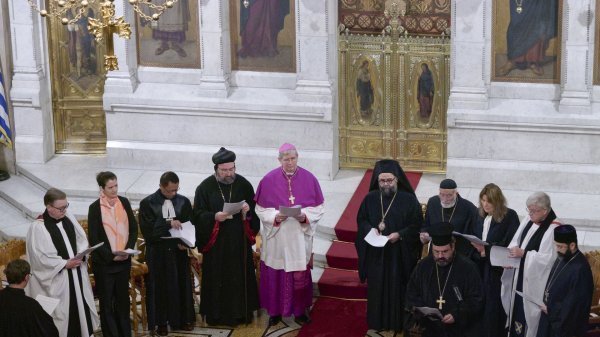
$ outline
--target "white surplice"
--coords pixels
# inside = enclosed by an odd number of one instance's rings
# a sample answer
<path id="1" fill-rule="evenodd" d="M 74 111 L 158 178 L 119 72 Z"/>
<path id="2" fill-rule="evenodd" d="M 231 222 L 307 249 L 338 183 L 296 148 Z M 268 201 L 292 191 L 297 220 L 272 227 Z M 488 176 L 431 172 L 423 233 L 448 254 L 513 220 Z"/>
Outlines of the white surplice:
<path id="1" fill-rule="evenodd" d="M 274 208 L 265 208 L 256 204 L 255 211 L 262 223 L 261 230 L 262 243 L 261 252 L 261 259 L 268 267 L 279 270 L 285 270 L 285 272 L 304 271 L 310 259 L 312 251 L 313 238 L 318 222 L 324 214 L 324 209 L 323 204 L 313 207 L 308 207 L 302 208 L 302 212 L 306 214 L 308 224 L 300 224 L 295 218 L 288 218 L 281 223 L 278 227 L 273 226 L 278 210 Z"/>
<path id="2" fill-rule="evenodd" d="M 556 218 L 550 225 L 544 234 L 538 251 L 533 250 L 527 252 L 524 263 L 523 280 L 523 293 L 528 295 L 542 303 L 544 290 L 552 265 L 556 258 L 556 252 L 554 248 L 554 229 L 560 224 Z M 509 324 L 511 321 L 512 309 L 515 297 L 514 290 L 516 287 L 519 271 L 519 267 L 514 269 L 505 269 L 501 278 L 502 282 L 501 293 L 502 304 L 507 315 Z M 525 317 L 527 325 L 527 332 L 526 337 L 536 337 L 539 321 L 541 314 L 541 309 L 535 304 L 525 300 L 523 302 Z M 534 233 L 539 229 L 538 225 L 534 223 L 529 230 L 520 246 L 518 243 L 521 234 L 530 220 L 530 216 L 526 216 L 523 220 L 508 246 L 508 248 L 518 246 L 524 250 Z"/>
<path id="3" fill-rule="evenodd" d="M 71 294 L 69 290 L 69 273 L 64 267 L 68 261 L 59 256 L 50 235 L 45 226 L 43 220 L 36 220 L 32 224 L 27 234 L 26 242 L 27 250 L 27 257 L 31 266 L 32 276 L 26 289 L 28 295 L 34 298 L 40 294 L 44 296 L 55 298 L 61 301 L 53 313 L 52 317 L 61 337 L 67 337 L 68 328 L 70 296 L 76 296 L 81 326 L 82 336 L 86 336 L 88 332 L 86 318 L 83 310 L 85 301 L 89 309 L 92 323 L 92 330 L 96 330 L 99 324 L 99 320 L 95 305 L 86 262 L 82 263 L 79 268 L 73 268 L 75 283 L 75 294 Z M 75 232 L 77 249 L 81 251 L 89 247 L 85 232 L 81 226 L 73 216 L 66 214 L 73 224 Z M 73 252 L 61 222 L 57 224 L 65 242 L 70 258 L 78 252 Z M 78 287 L 77 271 L 81 272 L 82 287 Z"/>

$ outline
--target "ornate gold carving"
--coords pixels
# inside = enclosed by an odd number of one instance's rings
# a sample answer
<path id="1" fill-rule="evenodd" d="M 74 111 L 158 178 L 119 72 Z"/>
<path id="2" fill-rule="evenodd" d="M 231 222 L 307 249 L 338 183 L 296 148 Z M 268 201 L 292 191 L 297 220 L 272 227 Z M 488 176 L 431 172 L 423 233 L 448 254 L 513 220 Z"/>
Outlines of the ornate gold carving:
<path id="1" fill-rule="evenodd" d="M 448 37 L 418 37 L 389 34 L 377 36 L 356 35 L 345 32 L 340 33 L 339 46 L 339 106 L 340 166 L 345 167 L 354 167 L 367 168 L 372 167 L 375 161 L 382 158 L 391 158 L 399 160 L 405 169 L 432 172 L 444 172 L 446 165 L 446 113 L 449 90 L 449 64 L 450 46 Z M 429 118 L 421 119 L 418 92 L 418 81 L 423 72 L 423 63 L 432 71 L 434 92 L 433 101 Z M 370 78 L 373 94 L 373 104 L 363 98 L 363 110 L 369 106 L 372 110 L 371 120 L 361 114 L 360 100 L 357 79 L 361 78 L 361 67 L 368 66 L 369 76 L 362 76 L 366 80 Z"/>
<path id="2" fill-rule="evenodd" d="M 115 6 L 112 2 L 107 0 L 101 5 L 101 13 L 102 19 L 88 18 L 88 28 L 91 34 L 94 35 L 97 42 L 106 41 L 106 50 L 104 66 L 107 71 L 118 70 L 118 65 L 117 58 L 114 54 L 114 43 L 112 35 L 115 34 L 122 38 L 129 39 L 131 34 L 130 24 L 126 22 L 122 16 L 115 19 Z"/>

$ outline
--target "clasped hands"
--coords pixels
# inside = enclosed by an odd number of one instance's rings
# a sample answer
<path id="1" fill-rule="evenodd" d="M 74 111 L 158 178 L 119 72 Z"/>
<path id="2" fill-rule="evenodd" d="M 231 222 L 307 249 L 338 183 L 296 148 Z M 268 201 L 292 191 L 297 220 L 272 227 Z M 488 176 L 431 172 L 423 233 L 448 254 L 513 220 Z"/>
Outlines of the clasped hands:
<path id="1" fill-rule="evenodd" d="M 223 222 L 227 220 L 232 218 L 232 215 L 226 212 L 219 212 L 215 213 L 215 220 L 221 222 Z M 250 210 L 250 206 L 245 202 L 242 207 L 241 211 L 242 219 L 245 219 L 248 211 Z"/>

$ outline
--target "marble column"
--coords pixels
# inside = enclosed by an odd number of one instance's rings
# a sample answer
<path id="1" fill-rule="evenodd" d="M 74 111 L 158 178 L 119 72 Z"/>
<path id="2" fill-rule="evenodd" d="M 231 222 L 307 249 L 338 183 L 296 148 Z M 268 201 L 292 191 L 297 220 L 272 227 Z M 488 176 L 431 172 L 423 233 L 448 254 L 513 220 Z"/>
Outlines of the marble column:
<path id="1" fill-rule="evenodd" d="M 135 50 L 135 16 L 131 7 L 126 0 L 115 1 L 116 17 L 124 16 L 126 22 L 130 23 L 132 33 L 129 40 L 120 37 L 116 34 L 113 34 L 114 52 L 117 57 L 119 70 L 110 71 L 106 75 L 106 80 L 104 90 L 105 94 L 129 94 L 134 92 L 138 83 L 136 70 L 137 66 L 137 62 Z"/>
<path id="2" fill-rule="evenodd" d="M 593 56 L 593 49 L 590 45 L 590 39 L 594 13 L 591 8 L 590 0 L 584 0 L 580 1 L 564 1 L 563 6 L 563 23 L 562 27 L 563 33 L 561 73 L 562 85 L 562 89 L 558 112 L 563 113 L 588 114 L 592 112 L 591 107 L 591 92 Z"/>
<path id="3" fill-rule="evenodd" d="M 198 0 L 201 11 L 201 37 L 202 67 L 202 79 L 200 86 L 199 96 L 224 98 L 229 96 L 230 92 L 231 56 L 230 44 L 229 7 L 229 1 L 220 1 Z"/>

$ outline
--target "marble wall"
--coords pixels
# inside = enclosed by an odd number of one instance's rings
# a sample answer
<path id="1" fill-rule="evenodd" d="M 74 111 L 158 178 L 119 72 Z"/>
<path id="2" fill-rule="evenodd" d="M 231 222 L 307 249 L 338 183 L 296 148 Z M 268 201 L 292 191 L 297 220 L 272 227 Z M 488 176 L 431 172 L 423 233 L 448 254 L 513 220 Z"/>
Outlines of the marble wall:
<path id="1" fill-rule="evenodd" d="M 480 188 L 488 182 L 495 182 L 504 189 L 531 190 L 543 190 L 553 192 L 597 193 L 600 188 L 600 150 L 600 110 L 598 88 L 592 85 L 594 40 L 595 0 L 562 1 L 561 71 L 560 84 L 545 84 L 494 82 L 490 78 L 492 14 L 493 0 L 462 0 L 453 2 L 452 53 L 451 89 L 448 114 L 448 151 L 447 176 L 456 178 L 461 186 L 476 187 Z"/>
<path id="2" fill-rule="evenodd" d="M 276 165 L 277 147 L 284 142 L 295 143 L 299 149 L 301 164 L 321 178 L 331 178 L 337 173 L 337 61 L 337 4 L 333 1 L 311 0 L 295 0 L 296 34 L 296 73 L 267 73 L 243 71 L 232 71 L 230 46 L 229 1 L 199 0 L 201 55 L 202 69 L 180 69 L 139 66 L 137 62 L 135 33 L 131 40 L 115 39 L 115 53 L 119 60 L 120 69 L 109 73 L 105 84 L 104 105 L 107 133 L 107 159 L 111 166 L 123 168 L 149 168 L 207 172 L 212 169 L 211 156 L 222 145 L 236 151 L 241 172 L 246 175 L 260 176 Z M 17 149 L 17 163 L 42 163 L 50 159 L 54 152 L 48 62 L 45 43 L 47 32 L 43 20 L 30 9 L 27 1 L 9 0 L 14 68 L 12 92 L 15 120 L 18 131 L 15 141 Z M 127 22 L 134 22 L 134 16 L 127 1 L 116 0 L 117 15 L 125 15 Z"/>

